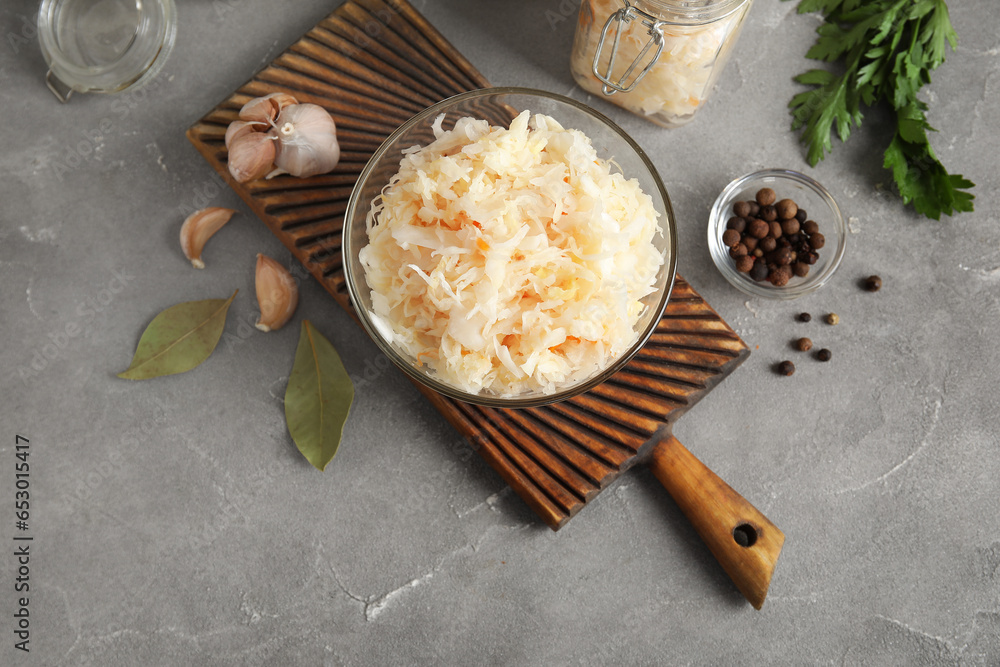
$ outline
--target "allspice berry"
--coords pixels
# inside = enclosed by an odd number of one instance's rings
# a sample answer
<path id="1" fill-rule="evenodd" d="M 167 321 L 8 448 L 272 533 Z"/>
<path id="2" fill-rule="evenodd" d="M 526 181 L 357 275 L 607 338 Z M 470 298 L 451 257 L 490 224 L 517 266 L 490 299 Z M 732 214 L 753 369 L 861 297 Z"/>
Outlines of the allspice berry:
<path id="1" fill-rule="evenodd" d="M 748 255 L 742 255 L 736 259 L 736 267 L 739 272 L 744 273 L 749 273 L 755 264 L 753 256 Z"/>
<path id="2" fill-rule="evenodd" d="M 790 376 L 794 374 L 795 368 L 794 364 L 790 361 L 786 360 L 779 363 L 777 369 L 779 373 L 786 376 Z"/>
<path id="3" fill-rule="evenodd" d="M 740 242 L 740 232 L 736 230 L 732 229 L 727 229 L 723 234 L 723 243 L 728 247 L 732 247 Z"/>
<path id="4" fill-rule="evenodd" d="M 793 218 L 795 217 L 798 211 L 798 206 L 792 199 L 782 199 L 775 205 L 779 218 L 783 220 Z"/>
<path id="5" fill-rule="evenodd" d="M 761 188 L 756 194 L 756 202 L 762 207 L 770 205 L 774 203 L 776 199 L 776 195 L 774 190 L 770 188 Z"/>
<path id="6" fill-rule="evenodd" d="M 882 285 L 882 279 L 877 275 L 873 275 L 868 277 L 865 281 L 864 285 L 866 290 L 870 292 L 875 292 L 881 289 Z"/>
<path id="7" fill-rule="evenodd" d="M 759 219 L 752 219 L 748 228 L 748 230 L 750 235 L 758 239 L 762 239 L 768 236 L 770 228 L 767 222 Z"/>
<path id="8" fill-rule="evenodd" d="M 798 220 L 793 217 L 791 218 L 782 220 L 781 225 L 782 230 L 785 235 L 791 236 L 799 233 L 800 229 L 800 224 Z"/>
<path id="9" fill-rule="evenodd" d="M 734 204 L 734 211 L 735 215 L 741 218 L 745 218 L 749 217 L 750 213 L 750 203 L 743 201 L 739 201 Z"/>
<path id="10" fill-rule="evenodd" d="M 808 351 L 813 348 L 813 343 L 810 338 L 806 337 L 802 337 L 795 342 L 795 347 L 800 351 L 804 352 Z"/>

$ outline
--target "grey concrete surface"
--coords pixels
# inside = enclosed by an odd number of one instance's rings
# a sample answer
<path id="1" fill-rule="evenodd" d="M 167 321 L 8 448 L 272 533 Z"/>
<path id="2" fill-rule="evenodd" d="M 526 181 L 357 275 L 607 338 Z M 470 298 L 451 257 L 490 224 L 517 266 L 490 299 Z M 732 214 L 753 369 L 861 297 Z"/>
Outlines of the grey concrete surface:
<path id="1" fill-rule="evenodd" d="M 997 379 L 1000 374 L 1000 199 L 1000 21 L 990 0 L 950 2 L 960 42 L 927 90 L 935 148 L 948 167 L 976 181 L 976 212 L 937 222 L 917 217 L 892 194 L 880 158 L 890 125 L 879 111 L 817 168 L 809 168 L 785 110 L 819 19 L 795 14 L 795 3 L 757 0 L 740 43 L 709 105 L 694 123 L 672 132 L 660 129 L 575 89 L 567 65 L 576 2 L 554 0 L 494 2 L 418 0 L 416 5 L 492 82 L 565 92 L 610 114 L 649 151 L 673 198 L 680 234 L 679 270 L 751 345 L 750 360 L 679 422 L 675 432 L 694 452 L 782 528 L 788 538 L 762 612 L 747 605 L 649 472 L 632 471 L 556 534 L 543 525 L 397 371 L 383 366 L 376 348 L 314 281 L 305 281 L 295 321 L 277 334 L 254 333 L 253 258 L 260 251 L 290 263 L 291 256 L 211 170 L 185 139 L 183 130 L 336 6 L 337 1 L 180 0 L 178 47 L 151 89 L 117 98 L 81 95 L 61 107 L 43 86 L 45 66 L 30 29 L 37 2 L 5 0 L 0 8 L 0 323 L 2 327 L 0 427 L 0 665 L 524 665 L 693 664 L 1000 665 L 1000 462 Z M 803 170 L 829 187 L 851 221 L 848 250 L 835 280 L 812 296 L 788 303 L 747 299 L 728 285 L 710 262 L 704 229 L 714 196 L 734 177 L 767 166 Z M 339 349 L 358 384 L 341 452 L 324 474 L 309 467 L 286 434 L 281 400 L 302 318 L 309 318 Z M 219 350 L 193 372 L 138 384 L 117 379 L 152 315 L 177 302 L 227 295 L 240 288 Z M 15 436 L 30 439 L 30 654 L 16 647 Z M 191 270 L 175 241 L 185 206 L 232 206 L 242 212 L 208 245 L 205 271 Z M 828 365 L 794 356 L 788 341 L 807 334 L 836 354 Z M 798 311 L 840 314 L 839 327 L 793 322 Z M 787 357 L 800 362 L 793 378 L 775 376 L 770 365 Z M 856 281 L 875 272 L 886 282 L 877 295 L 861 291 Z"/>

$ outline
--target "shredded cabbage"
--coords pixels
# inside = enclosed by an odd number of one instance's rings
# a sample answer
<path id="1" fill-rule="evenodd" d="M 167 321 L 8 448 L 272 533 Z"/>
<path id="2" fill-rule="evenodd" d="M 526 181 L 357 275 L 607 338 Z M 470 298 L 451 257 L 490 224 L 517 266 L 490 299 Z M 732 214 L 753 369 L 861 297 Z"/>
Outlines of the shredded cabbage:
<path id="1" fill-rule="evenodd" d="M 613 94 L 608 100 L 662 125 L 675 126 L 687 122 L 706 100 L 734 45 L 751 2 L 746 3 L 724 18 L 703 24 L 685 24 L 684 15 L 668 9 L 650 10 L 643 5 L 638 6 L 669 22 L 660 28 L 664 43 L 660 57 L 631 92 Z M 622 0 L 586 0 L 581 8 L 580 23 L 574 43 L 571 67 L 576 82 L 590 93 L 604 97 L 602 84 L 593 74 L 593 62 L 603 27 L 611 14 L 623 6 Z M 647 27 L 639 20 L 633 20 L 622 31 L 611 80 L 616 81 L 640 55 L 650 38 Z M 613 51 L 614 25 L 601 53 L 599 72 L 606 72 Z M 648 56 L 643 58 L 636 72 L 648 63 Z"/>
<path id="2" fill-rule="evenodd" d="M 434 142 L 406 151 L 398 172 L 372 204 L 367 219 L 368 244 L 359 254 L 371 292 L 376 327 L 417 364 L 426 364 L 441 381 L 470 392 L 509 396 L 538 391 L 549 394 L 605 369 L 638 338 L 634 327 L 644 308 L 641 299 L 654 291 L 655 277 L 664 259 L 652 241 L 660 230 L 651 197 L 598 156 L 586 134 L 563 127 L 551 117 L 524 111 L 505 129 L 474 118 L 460 118 L 452 131 L 442 130 L 443 115 L 434 123 Z"/>

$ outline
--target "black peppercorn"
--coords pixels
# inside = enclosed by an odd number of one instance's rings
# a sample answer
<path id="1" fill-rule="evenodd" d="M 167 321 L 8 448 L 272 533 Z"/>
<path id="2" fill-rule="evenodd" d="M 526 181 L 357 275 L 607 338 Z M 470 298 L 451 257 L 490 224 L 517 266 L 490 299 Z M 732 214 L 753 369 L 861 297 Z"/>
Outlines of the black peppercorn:
<path id="1" fill-rule="evenodd" d="M 811 314 L 807 312 L 804 312 L 799 314 L 797 319 L 801 322 L 807 323 L 811 321 Z"/>
<path id="2" fill-rule="evenodd" d="M 795 370 L 794 364 L 790 361 L 786 361 L 779 362 L 777 369 L 779 373 L 786 376 L 790 376 L 794 374 Z"/>
<path id="3" fill-rule="evenodd" d="M 865 289 L 870 292 L 875 292 L 881 289 L 882 285 L 882 279 L 877 275 L 873 275 L 868 277 L 865 281 Z"/>
<path id="4" fill-rule="evenodd" d="M 816 358 L 821 361 L 825 362 L 829 361 L 832 357 L 832 352 L 828 349 L 825 348 L 820 350 L 816 354 Z"/>
<path id="5" fill-rule="evenodd" d="M 800 223 L 804 223 L 808 218 L 807 212 L 803 209 L 799 208 L 795 216 L 795 217 Z"/>

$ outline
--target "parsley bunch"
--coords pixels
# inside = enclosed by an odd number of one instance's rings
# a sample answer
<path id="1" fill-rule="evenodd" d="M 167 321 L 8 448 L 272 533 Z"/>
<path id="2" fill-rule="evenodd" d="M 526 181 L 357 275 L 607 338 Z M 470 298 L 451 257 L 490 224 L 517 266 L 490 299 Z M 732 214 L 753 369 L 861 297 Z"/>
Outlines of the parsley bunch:
<path id="1" fill-rule="evenodd" d="M 965 191 L 975 185 L 961 175 L 949 174 L 935 155 L 926 133 L 934 130 L 926 120 L 927 105 L 916 97 L 921 87 L 930 81 L 930 73 L 945 60 L 946 43 L 954 49 L 958 41 L 944 0 L 800 0 L 797 13 L 822 12 L 826 20 L 817 30 L 819 37 L 805 57 L 828 62 L 840 62 L 844 68 L 841 74 L 815 68 L 797 76 L 796 81 L 814 88 L 794 96 L 789 105 L 793 117 L 792 130 L 804 129 L 800 140 L 808 146 L 808 162 L 814 167 L 832 148 L 831 135 L 835 124 L 840 139 L 846 142 L 853 126 L 861 126 L 861 104 L 868 106 L 885 100 L 895 112 L 896 132 L 884 153 L 884 167 L 891 170 L 905 205 L 911 203 L 918 212 L 937 221 L 942 214 L 973 210 L 974 195 Z"/>

